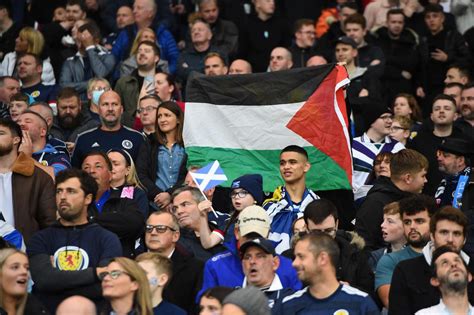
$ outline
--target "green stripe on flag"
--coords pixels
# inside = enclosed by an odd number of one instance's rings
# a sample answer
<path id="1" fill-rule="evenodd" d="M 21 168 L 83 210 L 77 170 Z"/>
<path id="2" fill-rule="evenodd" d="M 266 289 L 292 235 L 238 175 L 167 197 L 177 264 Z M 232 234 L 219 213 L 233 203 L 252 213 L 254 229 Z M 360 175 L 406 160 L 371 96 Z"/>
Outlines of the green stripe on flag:
<path id="1" fill-rule="evenodd" d="M 208 164 L 211 161 L 218 160 L 224 172 L 229 180 L 224 183 L 220 186 L 229 187 L 233 179 L 246 174 L 259 173 L 263 178 L 264 191 L 271 192 L 278 186 L 283 184 L 279 170 L 279 160 L 280 150 L 253 150 L 235 149 L 211 147 L 186 147 L 186 151 L 188 155 L 188 166 L 197 166 L 201 167 Z M 311 168 L 306 177 L 306 182 L 308 187 L 314 190 L 351 189 L 348 179 L 344 170 L 340 167 L 329 157 L 314 147 L 305 147 L 310 158 Z"/>

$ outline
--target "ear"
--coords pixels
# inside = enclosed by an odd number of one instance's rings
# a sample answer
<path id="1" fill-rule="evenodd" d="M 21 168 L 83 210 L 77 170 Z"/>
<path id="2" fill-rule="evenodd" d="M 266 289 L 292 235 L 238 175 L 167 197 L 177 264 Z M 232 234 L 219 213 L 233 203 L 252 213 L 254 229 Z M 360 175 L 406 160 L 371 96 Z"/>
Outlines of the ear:
<path id="1" fill-rule="evenodd" d="M 164 273 L 160 275 L 159 274 L 158 280 L 158 284 L 160 287 L 164 287 L 168 281 L 169 279 L 168 275 Z"/>
<path id="2" fill-rule="evenodd" d="M 356 58 L 358 55 L 358 50 L 353 48 L 352 50 L 352 54 L 353 58 Z"/>
<path id="3" fill-rule="evenodd" d="M 338 228 L 339 220 L 336 220 L 335 225 L 336 230 L 338 230 Z"/>
<path id="4" fill-rule="evenodd" d="M 46 137 L 47 133 L 47 128 L 41 128 L 40 135 L 42 137 Z"/>
<path id="5" fill-rule="evenodd" d="M 235 225 L 234 230 L 234 235 L 237 241 L 239 241 L 240 237 L 240 234 L 239 229 L 237 225 Z"/>
<path id="6" fill-rule="evenodd" d="M 173 231 L 172 242 L 175 243 L 179 240 L 180 236 L 180 232 L 178 231 L 174 232 Z"/>
<path id="7" fill-rule="evenodd" d="M 306 161 L 305 163 L 304 172 L 306 173 L 310 170 L 311 166 L 312 165 L 308 162 L 310 161 Z"/>
<path id="8" fill-rule="evenodd" d="M 434 242 L 434 237 L 433 233 L 430 233 L 430 238 L 431 242 L 435 243 Z"/>
<path id="9" fill-rule="evenodd" d="M 454 116 L 454 120 L 452 121 L 456 121 L 458 119 L 459 115 L 457 112 L 455 112 Z M 455 110 L 456 111 L 456 107 Z"/>
<path id="10" fill-rule="evenodd" d="M 469 271 L 467 272 L 468 278 L 468 283 L 472 281 L 472 275 Z"/>
<path id="11" fill-rule="evenodd" d="M 433 277 L 430 279 L 430 281 L 431 285 L 435 287 L 439 287 L 440 284 L 438 279 Z"/>
<path id="12" fill-rule="evenodd" d="M 83 202 L 87 205 L 90 205 L 92 201 L 92 196 L 94 195 L 90 194 L 87 194 L 85 197 L 85 201 Z"/>
<path id="13" fill-rule="evenodd" d="M 430 118 L 432 122 L 433 120 L 433 115 L 434 115 L 432 111 L 430 114 Z"/>
<path id="14" fill-rule="evenodd" d="M 224 66 L 225 72 L 227 75 L 228 71 L 228 67 L 226 66 Z"/>
<path id="15" fill-rule="evenodd" d="M 128 176 L 131 168 L 131 166 L 127 166 L 126 168 L 127 172 L 126 172 L 125 176 Z"/>
<path id="16" fill-rule="evenodd" d="M 137 281 L 132 281 L 131 284 L 131 290 L 133 291 L 137 291 L 139 289 L 139 285 Z"/>
<path id="17" fill-rule="evenodd" d="M 13 144 L 16 145 L 20 143 L 20 137 L 14 137 L 13 140 Z"/>
<path id="18" fill-rule="evenodd" d="M 157 55 L 156 54 L 154 61 L 155 59 L 155 63 L 158 63 L 160 59 L 161 58 Z"/>
<path id="19" fill-rule="evenodd" d="M 274 256 L 272 259 L 272 270 L 275 271 L 279 268 L 280 264 L 280 260 L 278 256 Z"/>

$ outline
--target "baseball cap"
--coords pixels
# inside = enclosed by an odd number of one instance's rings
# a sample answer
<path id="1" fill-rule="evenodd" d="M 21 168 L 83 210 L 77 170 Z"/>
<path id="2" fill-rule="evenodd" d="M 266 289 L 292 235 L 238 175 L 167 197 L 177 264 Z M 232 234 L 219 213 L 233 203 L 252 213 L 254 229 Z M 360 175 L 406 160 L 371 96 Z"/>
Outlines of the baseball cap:
<path id="1" fill-rule="evenodd" d="M 271 241 L 261 237 L 251 240 L 250 240 L 241 245 L 239 250 L 241 255 L 244 255 L 246 251 L 249 247 L 254 246 L 261 248 L 262 250 L 268 254 L 271 254 L 272 256 L 276 256 L 276 253 L 273 245 Z"/>
<path id="2" fill-rule="evenodd" d="M 353 48 L 357 48 L 357 45 L 355 41 L 351 38 L 347 36 L 341 36 L 343 37 L 339 37 L 335 42 L 335 46 L 336 45 L 340 43 L 352 46 Z"/>
<path id="3" fill-rule="evenodd" d="M 242 210 L 239 215 L 237 221 L 237 225 L 239 229 L 241 237 L 253 232 L 258 234 L 263 237 L 267 237 L 270 230 L 270 220 L 269 216 L 265 210 L 261 207 L 256 205 L 252 205 Z"/>

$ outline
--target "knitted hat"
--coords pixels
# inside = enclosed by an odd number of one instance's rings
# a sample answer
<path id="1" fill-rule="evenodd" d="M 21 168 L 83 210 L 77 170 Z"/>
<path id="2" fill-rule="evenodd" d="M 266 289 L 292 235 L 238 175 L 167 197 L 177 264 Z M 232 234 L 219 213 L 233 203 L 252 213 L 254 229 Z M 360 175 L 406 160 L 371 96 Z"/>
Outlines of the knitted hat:
<path id="1" fill-rule="evenodd" d="M 250 174 L 239 177 L 232 182 L 231 189 L 241 188 L 245 190 L 250 193 L 257 203 L 257 204 L 261 205 L 263 201 L 263 182 L 261 174 Z"/>
<path id="2" fill-rule="evenodd" d="M 364 127 L 365 131 L 367 131 L 376 120 L 381 116 L 386 113 L 392 113 L 392 111 L 389 107 L 373 104 L 372 104 L 366 108 L 363 113 L 365 126 Z"/>
<path id="3" fill-rule="evenodd" d="M 268 300 L 265 295 L 262 291 L 252 286 L 248 286 L 248 287 L 234 291 L 225 298 L 222 305 L 228 304 L 232 304 L 237 306 L 243 310 L 246 314 L 251 315 L 270 315 L 271 313 L 270 309 L 268 305 Z"/>

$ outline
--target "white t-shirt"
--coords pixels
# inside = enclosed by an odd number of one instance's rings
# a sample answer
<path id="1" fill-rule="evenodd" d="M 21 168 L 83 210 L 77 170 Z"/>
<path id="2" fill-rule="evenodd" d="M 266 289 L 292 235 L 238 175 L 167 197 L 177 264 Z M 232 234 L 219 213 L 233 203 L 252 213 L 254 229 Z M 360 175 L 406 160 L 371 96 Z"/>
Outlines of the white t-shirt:
<path id="1" fill-rule="evenodd" d="M 5 222 L 9 223 L 13 226 L 15 226 L 13 207 L 12 184 L 12 172 L 9 172 L 0 174 L 0 211 L 3 216 Z"/>

